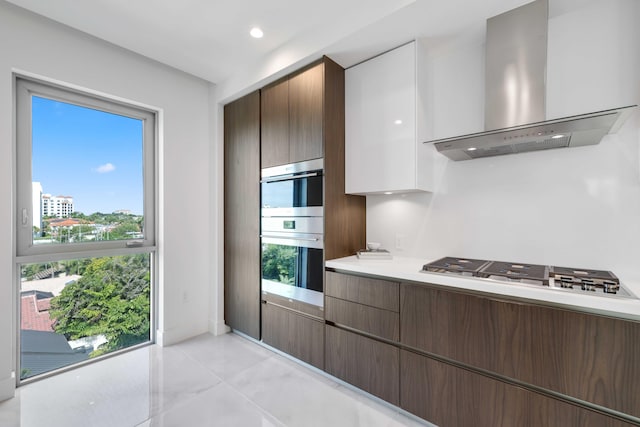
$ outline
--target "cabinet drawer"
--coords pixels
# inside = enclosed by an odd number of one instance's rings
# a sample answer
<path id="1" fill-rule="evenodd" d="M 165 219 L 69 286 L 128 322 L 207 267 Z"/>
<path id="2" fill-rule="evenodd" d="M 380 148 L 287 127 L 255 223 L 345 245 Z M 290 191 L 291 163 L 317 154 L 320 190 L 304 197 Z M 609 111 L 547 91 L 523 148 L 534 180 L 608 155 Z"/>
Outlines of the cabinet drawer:
<path id="1" fill-rule="evenodd" d="M 322 369 L 324 368 L 324 322 L 320 321 L 269 303 L 262 303 L 262 336 L 263 342 L 307 363 Z"/>
<path id="2" fill-rule="evenodd" d="M 637 390 L 640 383 L 640 323 L 559 309 L 501 301 L 416 285 L 402 284 L 401 333 L 402 343 L 419 350 L 438 355 L 476 367 L 640 418 L 640 394 Z"/>
<path id="3" fill-rule="evenodd" d="M 575 405 L 540 394 L 410 352 L 401 349 L 400 358 L 401 407 L 406 410 L 438 425 L 447 426 L 494 426 L 603 427 L 630 427 L 631 424 Z"/>
<path id="4" fill-rule="evenodd" d="M 399 405 L 399 348 L 347 331 L 327 325 L 325 329 L 326 335 L 326 371 L 330 374 L 385 400 L 395 405 Z"/>
<path id="5" fill-rule="evenodd" d="M 332 322 L 363 331 L 380 337 L 388 340 L 399 341 L 399 313 L 394 312 L 378 308 L 355 303 L 327 296 L 325 301 L 326 307 L 326 319 Z"/>
<path id="6" fill-rule="evenodd" d="M 321 319 L 324 319 L 324 308 L 293 299 L 273 293 L 262 291 L 262 300 L 296 311 Z"/>
<path id="7" fill-rule="evenodd" d="M 375 279 L 352 275 L 338 273 L 326 271 L 326 284 L 325 295 L 333 297 L 395 312 L 399 312 L 399 283 L 379 279 Z"/>

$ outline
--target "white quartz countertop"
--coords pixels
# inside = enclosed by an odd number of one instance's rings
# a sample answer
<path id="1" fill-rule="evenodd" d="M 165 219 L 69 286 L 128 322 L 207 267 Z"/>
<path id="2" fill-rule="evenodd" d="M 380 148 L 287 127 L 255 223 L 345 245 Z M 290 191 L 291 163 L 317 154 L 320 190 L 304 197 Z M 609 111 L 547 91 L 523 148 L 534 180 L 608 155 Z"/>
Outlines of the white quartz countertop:
<path id="1" fill-rule="evenodd" d="M 326 267 L 349 273 L 358 273 L 401 281 L 439 285 L 454 289 L 464 290 L 510 299 L 524 300 L 528 302 L 597 314 L 640 321 L 640 299 L 629 299 L 611 296 L 588 294 L 584 295 L 560 289 L 552 289 L 532 285 L 510 284 L 488 279 L 461 276 L 446 274 L 422 272 L 422 266 L 429 261 L 422 259 L 399 257 L 394 256 L 392 260 L 368 260 L 360 259 L 354 256 L 325 261 Z M 624 285 L 637 296 L 640 284 L 628 283 L 623 281 Z"/>

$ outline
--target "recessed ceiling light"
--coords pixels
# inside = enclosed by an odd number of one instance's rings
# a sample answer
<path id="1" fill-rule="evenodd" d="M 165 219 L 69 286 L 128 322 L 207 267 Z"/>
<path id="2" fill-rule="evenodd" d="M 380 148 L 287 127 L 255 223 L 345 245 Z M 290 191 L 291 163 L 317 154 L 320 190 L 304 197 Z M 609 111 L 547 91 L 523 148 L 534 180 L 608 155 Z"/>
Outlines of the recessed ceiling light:
<path id="1" fill-rule="evenodd" d="M 391 195 L 394 193 L 392 192 L 384 192 L 385 195 Z"/>
<path id="2" fill-rule="evenodd" d="M 398 119 L 394 121 L 394 124 L 398 125 L 402 124 L 402 120 Z"/>
<path id="3" fill-rule="evenodd" d="M 466 150 L 468 151 L 474 151 L 478 149 L 475 147 L 471 147 Z"/>
<path id="4" fill-rule="evenodd" d="M 255 38 L 262 38 L 264 34 L 262 30 L 260 28 L 256 27 L 255 27 L 250 30 L 250 35 Z"/>
<path id="5" fill-rule="evenodd" d="M 565 136 L 562 134 L 558 134 L 553 136 L 552 135 L 552 139 L 557 139 L 562 138 Z"/>

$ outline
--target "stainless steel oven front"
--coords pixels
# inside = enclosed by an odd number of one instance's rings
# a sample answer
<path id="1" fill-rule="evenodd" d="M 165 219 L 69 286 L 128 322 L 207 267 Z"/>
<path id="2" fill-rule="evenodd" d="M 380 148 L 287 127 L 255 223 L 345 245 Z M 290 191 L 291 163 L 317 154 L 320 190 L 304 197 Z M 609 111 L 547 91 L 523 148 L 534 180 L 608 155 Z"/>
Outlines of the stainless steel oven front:
<path id="1" fill-rule="evenodd" d="M 262 216 L 308 216 L 323 217 L 323 159 L 315 159 L 313 160 L 263 169 L 261 173 L 261 194 Z"/>
<path id="2" fill-rule="evenodd" d="M 262 203 L 261 236 L 261 269 L 263 287 L 271 285 L 286 285 L 319 292 L 323 292 L 324 261 L 323 181 L 322 158 L 306 162 L 266 169 L 262 171 L 261 191 Z"/>
<path id="3" fill-rule="evenodd" d="M 319 292 L 323 292 L 323 244 L 321 235 L 298 233 L 289 233 L 285 235 L 276 235 L 272 233 L 262 235 L 262 282 L 275 282 L 283 285 L 287 285 Z"/>

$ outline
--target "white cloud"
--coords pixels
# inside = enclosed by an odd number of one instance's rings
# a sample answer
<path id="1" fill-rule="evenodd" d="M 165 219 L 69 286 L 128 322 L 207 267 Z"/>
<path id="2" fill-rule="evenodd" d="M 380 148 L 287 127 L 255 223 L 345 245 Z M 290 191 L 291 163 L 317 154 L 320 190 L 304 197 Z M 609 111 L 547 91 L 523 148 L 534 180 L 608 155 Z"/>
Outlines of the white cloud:
<path id="1" fill-rule="evenodd" d="M 106 164 L 99 166 L 95 171 L 102 174 L 103 173 L 108 173 L 114 171 L 116 167 L 112 164 L 110 163 L 106 163 Z"/>

